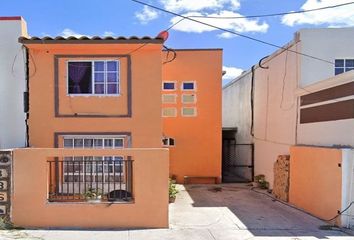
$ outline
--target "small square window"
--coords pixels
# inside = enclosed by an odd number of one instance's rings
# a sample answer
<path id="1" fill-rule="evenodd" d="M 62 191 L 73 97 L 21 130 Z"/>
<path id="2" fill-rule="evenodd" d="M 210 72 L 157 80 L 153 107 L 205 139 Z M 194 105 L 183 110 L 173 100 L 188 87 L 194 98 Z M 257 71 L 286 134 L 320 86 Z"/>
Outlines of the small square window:
<path id="1" fill-rule="evenodd" d="M 177 95 L 175 94 L 163 94 L 162 97 L 162 102 L 165 103 L 176 103 Z"/>
<path id="2" fill-rule="evenodd" d="M 163 90 L 175 90 L 175 82 L 164 82 L 163 85 Z"/>
<path id="3" fill-rule="evenodd" d="M 84 147 L 87 148 L 92 148 L 93 146 L 93 139 L 84 139 Z"/>
<path id="4" fill-rule="evenodd" d="M 195 90 L 195 82 L 183 82 L 182 85 L 182 90 Z"/>
<path id="5" fill-rule="evenodd" d="M 105 148 L 112 148 L 113 146 L 113 139 L 104 139 L 104 144 Z"/>
<path id="6" fill-rule="evenodd" d="M 122 147 L 124 146 L 124 140 L 121 138 L 117 139 L 114 139 L 114 145 L 116 148 L 119 147 L 117 148 Z"/>
<path id="7" fill-rule="evenodd" d="M 68 94 L 73 95 L 79 94 L 80 95 L 84 94 L 113 95 L 119 95 L 119 61 L 115 60 L 93 61 L 87 60 L 85 61 L 68 61 L 68 75 L 67 79 L 68 83 Z"/>
<path id="8" fill-rule="evenodd" d="M 335 66 L 334 71 L 335 75 L 337 75 L 346 72 L 354 70 L 354 59 L 335 59 Z"/>
<path id="9" fill-rule="evenodd" d="M 183 107 L 182 110 L 182 116 L 191 117 L 197 116 L 196 115 L 196 108 L 194 107 Z"/>
<path id="10" fill-rule="evenodd" d="M 73 148 L 73 139 L 64 139 L 64 148 Z"/>
<path id="11" fill-rule="evenodd" d="M 102 148 L 103 146 L 103 139 L 94 139 L 94 147 L 97 148 Z"/>
<path id="12" fill-rule="evenodd" d="M 162 111 L 162 116 L 165 117 L 175 117 L 177 116 L 177 112 L 176 108 L 163 108 Z"/>
<path id="13" fill-rule="evenodd" d="M 74 148 L 82 148 L 83 146 L 83 139 L 74 139 Z"/>
<path id="14" fill-rule="evenodd" d="M 183 94 L 182 97 L 182 103 L 194 103 L 196 102 L 196 98 L 195 94 Z"/>
<path id="15" fill-rule="evenodd" d="M 335 67 L 344 67 L 344 59 L 336 59 L 335 62 Z"/>
<path id="16" fill-rule="evenodd" d="M 346 59 L 345 64 L 346 68 L 354 68 L 354 59 Z"/>

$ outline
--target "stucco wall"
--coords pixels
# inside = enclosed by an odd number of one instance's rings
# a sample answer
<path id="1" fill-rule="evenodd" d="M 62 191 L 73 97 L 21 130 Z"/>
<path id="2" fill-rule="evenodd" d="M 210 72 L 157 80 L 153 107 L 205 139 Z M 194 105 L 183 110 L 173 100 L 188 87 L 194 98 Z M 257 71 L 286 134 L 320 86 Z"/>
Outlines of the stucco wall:
<path id="1" fill-rule="evenodd" d="M 251 70 L 242 76 L 229 85 L 223 88 L 223 127 L 238 127 L 237 139 L 239 143 L 248 143 L 252 141 L 255 143 L 255 175 L 264 174 L 272 187 L 273 183 L 273 165 L 276 160 L 278 155 L 289 154 L 289 147 L 295 144 L 295 135 L 297 115 L 297 97 L 294 92 L 297 88 L 297 80 L 299 69 L 299 57 L 294 53 L 283 51 L 278 51 L 263 61 L 262 65 L 268 69 L 264 69 L 256 66 L 254 74 L 254 137 L 250 135 L 251 119 L 250 95 L 251 79 Z M 300 45 L 292 43 L 286 46 L 295 51 L 299 51 Z"/>
<path id="2" fill-rule="evenodd" d="M 196 49 L 198 50 L 177 50 L 177 56 L 175 60 L 169 63 L 163 64 L 163 73 L 162 77 L 163 81 L 176 81 L 177 87 L 176 91 L 170 93 L 177 94 L 177 104 L 164 104 L 163 106 L 177 107 L 177 117 L 163 117 L 163 133 L 164 135 L 175 139 L 175 146 L 170 147 L 170 175 L 177 175 L 178 182 L 183 182 L 183 176 L 210 176 L 221 177 L 221 104 L 222 50 L 218 49 L 206 50 Z M 183 81 L 196 81 L 196 104 L 182 104 L 181 99 L 182 93 L 188 93 L 188 91 L 181 91 L 181 85 Z M 187 117 L 181 116 L 181 110 L 183 106 L 195 106 L 197 111 L 197 116 L 193 117 Z M 166 51 L 161 59 L 165 60 Z"/>
<path id="3" fill-rule="evenodd" d="M 14 150 L 13 159 L 13 174 L 12 215 L 12 222 L 18 226 L 29 227 L 39 227 L 44 228 L 49 227 L 68 228 L 155 228 L 168 227 L 168 180 L 169 158 L 167 149 L 154 149 L 96 150 L 45 149 L 18 149 Z M 133 160 L 133 192 L 134 202 L 130 203 L 56 203 L 47 201 L 48 195 L 48 157 L 53 157 L 74 156 L 94 156 L 111 155 L 131 156 Z"/>
<path id="4" fill-rule="evenodd" d="M 252 137 L 250 133 L 251 129 L 251 103 L 250 99 L 251 93 L 251 79 L 252 75 L 251 70 L 245 73 L 234 82 L 224 87 L 222 93 L 222 128 L 233 128 L 237 127 L 236 142 L 242 144 L 253 143 Z"/>
<path id="5" fill-rule="evenodd" d="M 337 145 L 354 147 L 354 118 L 351 119 L 343 119 L 331 121 L 326 121 L 298 124 L 297 143 L 300 144 L 324 146 L 330 146 Z M 336 90 L 331 90 L 349 84 L 353 85 L 354 79 L 354 71 L 350 71 L 315 83 L 299 90 L 300 97 L 313 93 L 317 93 L 325 90 L 335 92 L 338 96 L 347 90 L 346 89 Z M 350 96 L 344 96 L 329 100 L 320 102 L 310 105 L 301 106 L 300 108 L 315 106 L 317 106 L 334 103 L 339 103 L 347 100 L 354 99 L 354 93 Z M 338 112 L 331 112 L 333 117 Z M 328 92 L 327 96 L 331 96 Z"/>
<path id="6" fill-rule="evenodd" d="M 77 133 L 84 133 L 88 135 L 97 132 L 104 133 L 131 132 L 132 147 L 161 147 L 162 128 L 161 111 L 161 44 L 149 44 L 130 54 L 134 50 L 143 44 L 28 44 L 31 56 L 30 67 L 30 117 L 29 122 L 30 144 L 34 147 L 54 147 L 54 132 Z M 101 57 L 96 55 L 123 55 L 129 54 L 131 61 L 130 65 L 126 57 L 118 58 L 121 62 L 121 92 L 119 96 L 67 96 L 67 82 L 65 61 L 72 58 L 67 56 L 58 60 L 58 72 L 55 74 L 55 55 L 75 55 L 72 59 L 114 59 L 118 57 Z M 69 117 L 55 117 L 55 78 L 58 74 L 59 114 L 64 115 L 69 114 Z M 131 77 L 131 93 L 127 91 L 127 80 L 129 73 Z M 128 116 L 129 103 L 126 99 L 131 94 L 131 116 Z M 121 117 L 111 117 L 106 115 L 126 115 Z M 128 73 L 128 67 L 132 69 Z M 91 117 L 87 115 L 97 115 Z"/>
<path id="7" fill-rule="evenodd" d="M 337 211 L 342 209 L 342 168 L 338 166 L 342 163 L 342 150 L 340 149 L 309 147 L 291 147 L 290 166 L 290 181 L 289 202 L 323 219 L 329 219 L 337 215 Z"/>
<path id="8" fill-rule="evenodd" d="M 18 38 L 21 36 L 26 36 L 27 34 L 26 24 L 23 19 L 17 17 L 12 20 L 8 20 L 0 18 L 0 133 L 0 149 L 3 148 L 24 147 L 26 138 L 25 115 L 23 106 L 23 94 L 26 85 L 25 80 L 25 51 L 20 43 L 18 43 Z"/>
<path id="9" fill-rule="evenodd" d="M 322 29 L 303 29 L 299 31 L 302 48 L 302 52 L 334 63 L 335 58 L 354 58 L 354 47 L 352 39 L 354 38 L 354 28 L 324 28 Z M 321 80 L 334 76 L 334 65 L 325 62 L 312 59 L 305 56 L 301 56 L 301 79 L 300 86 L 303 87 Z"/>

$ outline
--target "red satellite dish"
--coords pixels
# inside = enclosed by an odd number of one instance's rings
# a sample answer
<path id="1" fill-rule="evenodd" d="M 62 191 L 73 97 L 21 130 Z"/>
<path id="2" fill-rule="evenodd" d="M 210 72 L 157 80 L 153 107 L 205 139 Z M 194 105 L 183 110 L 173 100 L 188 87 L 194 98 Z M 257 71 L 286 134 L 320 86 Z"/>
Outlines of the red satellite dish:
<path id="1" fill-rule="evenodd" d="M 157 38 L 160 38 L 164 40 L 164 42 L 168 39 L 169 35 L 168 31 L 162 31 L 158 34 Z"/>

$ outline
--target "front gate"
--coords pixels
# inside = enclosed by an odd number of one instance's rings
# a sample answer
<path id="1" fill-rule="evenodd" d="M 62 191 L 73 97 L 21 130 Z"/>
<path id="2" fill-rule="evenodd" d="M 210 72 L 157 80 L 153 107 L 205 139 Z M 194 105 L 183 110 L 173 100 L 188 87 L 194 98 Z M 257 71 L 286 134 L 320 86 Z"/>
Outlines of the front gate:
<path id="1" fill-rule="evenodd" d="M 222 147 L 222 181 L 226 183 L 237 182 L 249 182 L 253 181 L 254 171 L 254 144 L 237 144 L 235 138 L 223 138 Z"/>

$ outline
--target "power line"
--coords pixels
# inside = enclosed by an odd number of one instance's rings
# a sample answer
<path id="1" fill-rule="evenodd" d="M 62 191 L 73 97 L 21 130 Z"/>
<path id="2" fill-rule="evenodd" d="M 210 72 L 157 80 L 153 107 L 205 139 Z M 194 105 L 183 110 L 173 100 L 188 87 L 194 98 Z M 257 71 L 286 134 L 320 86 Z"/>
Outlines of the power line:
<path id="1" fill-rule="evenodd" d="M 288 48 L 259 39 L 242 34 L 235 31 L 230 30 L 223 28 L 207 23 L 185 16 L 182 15 L 159 7 L 137 0 L 131 0 L 131 1 L 159 10 L 182 18 L 201 24 L 226 32 L 254 41 L 270 46 L 297 54 L 310 58 L 324 62 L 334 65 L 334 63 L 330 61 L 323 59 L 310 55 L 292 50 Z"/>
<path id="2" fill-rule="evenodd" d="M 202 18 L 221 19 L 237 19 L 254 18 L 267 17 L 280 16 L 294 14 L 305 13 L 309 12 L 318 11 L 322 10 L 335 8 L 344 6 L 354 4 L 354 2 L 347 2 L 349 3 L 337 4 L 339 5 L 334 5 L 318 8 L 310 9 L 306 10 L 302 10 L 289 12 L 285 12 L 268 14 L 259 15 L 239 16 L 233 16 L 235 17 L 229 16 L 230 17 L 224 16 L 187 16 L 189 17 L 198 18 Z"/>

